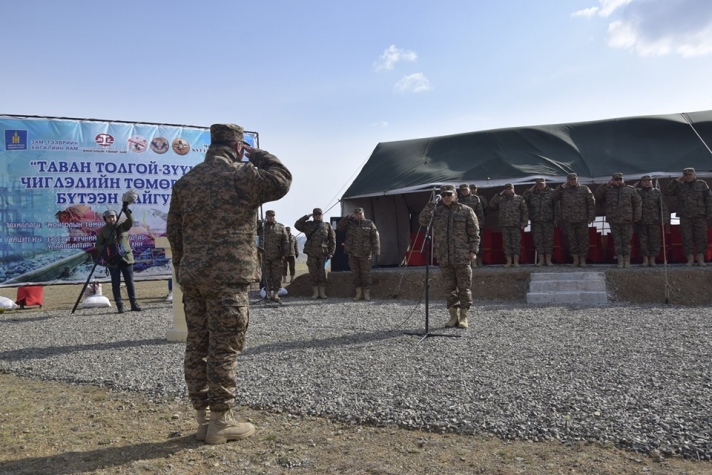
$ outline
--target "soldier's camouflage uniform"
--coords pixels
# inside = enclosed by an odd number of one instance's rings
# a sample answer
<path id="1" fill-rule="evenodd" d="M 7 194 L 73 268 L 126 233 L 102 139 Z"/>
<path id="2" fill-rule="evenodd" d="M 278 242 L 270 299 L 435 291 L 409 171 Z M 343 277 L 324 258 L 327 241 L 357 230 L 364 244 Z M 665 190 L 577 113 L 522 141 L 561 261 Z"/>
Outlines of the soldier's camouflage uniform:
<path id="1" fill-rule="evenodd" d="M 661 190 L 650 187 L 651 188 L 638 188 L 637 191 L 642 201 L 641 205 L 642 209 L 641 219 L 638 225 L 638 232 L 640 243 L 641 254 L 654 259 L 660 253 L 661 239 L 661 224 L 670 225 L 670 213 L 665 199 L 663 198 Z M 662 205 L 662 220 L 661 217 L 661 203 Z"/>
<path id="2" fill-rule="evenodd" d="M 459 195 L 458 200 L 459 203 L 468 206 L 474 210 L 480 224 L 481 229 L 484 222 L 485 216 L 484 207 L 482 199 L 477 195 L 470 194 L 466 196 Z"/>
<path id="3" fill-rule="evenodd" d="M 286 277 L 289 269 L 289 273 L 292 278 L 295 274 L 295 261 L 299 254 L 298 248 L 298 244 L 295 235 L 294 237 L 291 233 L 287 233 L 288 241 L 288 250 L 286 259 L 284 263 L 283 270 L 283 276 Z"/>
<path id="4" fill-rule="evenodd" d="M 235 395 L 237 355 L 243 348 L 249 320 L 248 285 L 260 279 L 256 242 L 257 210 L 262 203 L 280 199 L 288 192 L 292 179 L 291 173 L 275 156 L 260 150 L 253 151 L 249 162 L 241 162 L 236 152 L 228 146 L 214 144 L 242 137 L 242 127 L 211 126 L 212 143 L 202 163 L 198 164 L 174 184 L 167 222 L 167 234 L 171 247 L 176 278 L 184 294 L 184 307 L 188 331 L 184 367 L 189 397 L 194 408 L 198 410 L 208 407 L 217 412 L 231 410 Z"/>
<path id="5" fill-rule="evenodd" d="M 307 264 L 311 280 L 313 286 L 326 285 L 326 274 L 325 267 L 327 258 L 333 256 L 336 246 L 335 232 L 329 223 L 318 221 L 308 221 L 310 216 L 306 215 L 296 221 L 294 228 L 305 234 L 307 240 L 302 251 L 308 256 L 307 260 Z"/>
<path id="6" fill-rule="evenodd" d="M 471 208 L 454 201 L 449 207 L 441 203 L 436 206 L 430 201 L 419 215 L 419 224 L 427 227 L 434 210 L 433 226 L 432 231 L 435 257 L 440 267 L 447 295 L 447 307 L 470 308 L 472 301 L 471 287 L 472 283 L 472 274 L 470 253 L 477 253 L 480 241 L 479 234 L 479 225 L 477 217 Z"/>
<path id="7" fill-rule="evenodd" d="M 337 225 L 337 229 L 346 233 L 346 237 L 344 251 L 349 257 L 348 261 L 352 276 L 352 282 L 356 288 L 370 289 L 371 285 L 371 274 L 372 256 L 378 256 L 380 253 L 380 240 L 378 231 L 374 223 L 367 219 L 360 220 L 347 216 L 340 220 Z"/>
<path id="8" fill-rule="evenodd" d="M 509 196 L 499 193 L 494 196 L 490 202 L 490 210 L 499 210 L 498 220 L 498 224 L 502 232 L 504 251 L 506 256 L 520 255 L 521 239 L 521 229 L 527 226 L 528 220 L 528 211 L 526 203 L 522 196 L 514 194 Z"/>
<path id="9" fill-rule="evenodd" d="M 533 190 L 528 189 L 522 195 L 528 206 L 533 242 L 538 255 L 543 254 L 550 255 L 553 253 L 554 233 L 556 223 L 560 216 L 560 203 L 554 200 L 554 189 L 548 186 L 542 190 L 535 189 Z"/>
<path id="10" fill-rule="evenodd" d="M 566 235 L 569 249 L 569 253 L 573 256 L 587 256 L 589 248 L 589 234 L 588 225 L 594 221 L 596 216 L 595 205 L 595 199 L 590 189 L 586 185 L 578 184 L 575 186 L 567 186 L 565 189 L 561 184 L 555 189 L 553 199 L 556 201 L 561 201 L 561 207 L 563 230 Z"/>
<path id="11" fill-rule="evenodd" d="M 697 179 L 689 183 L 672 180 L 668 183 L 665 193 L 668 196 L 677 196 L 677 215 L 680 219 L 680 227 L 683 250 L 686 256 L 706 253 L 708 243 L 707 218 L 712 217 L 712 198 L 708 184 L 703 180 Z"/>
<path id="12" fill-rule="evenodd" d="M 641 198 L 636 189 L 628 185 L 615 186 L 604 183 L 599 186 L 594 194 L 595 199 L 604 205 L 606 221 L 609 223 L 614 242 L 614 247 L 617 258 L 631 255 L 631 242 L 633 234 L 633 224 L 640 222 L 642 211 Z"/>
<path id="13" fill-rule="evenodd" d="M 258 223 L 258 242 L 263 246 L 262 267 L 263 277 L 265 285 L 265 290 L 268 294 L 272 291 L 278 292 L 281 287 L 281 281 L 284 264 L 283 260 L 287 255 L 289 251 L 289 241 L 286 230 L 283 224 L 276 222 L 272 223 L 267 221 Z"/>

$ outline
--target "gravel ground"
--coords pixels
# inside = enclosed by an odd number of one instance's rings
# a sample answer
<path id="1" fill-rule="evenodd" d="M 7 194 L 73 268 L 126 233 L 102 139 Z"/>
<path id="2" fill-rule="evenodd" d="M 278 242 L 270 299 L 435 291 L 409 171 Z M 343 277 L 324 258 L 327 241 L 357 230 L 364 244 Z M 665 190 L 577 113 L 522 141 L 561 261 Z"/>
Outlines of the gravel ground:
<path id="1" fill-rule="evenodd" d="M 253 304 L 246 348 L 238 362 L 238 404 L 378 425 L 390 424 L 439 432 L 491 433 L 505 439 L 592 441 L 644 453 L 712 460 L 712 324 L 707 307 L 646 306 L 570 307 L 532 307 L 517 303 L 488 303 L 474 306 L 469 330 L 442 329 L 447 317 L 442 302 L 430 303 L 431 331 L 462 336 L 458 338 L 407 336 L 403 332 L 424 330 L 425 305 L 406 301 L 353 302 L 343 299 L 314 302 L 306 299 L 285 298 L 283 306 Z M 182 372 L 183 343 L 166 342 L 165 335 L 173 320 L 169 305 L 150 305 L 144 312 L 119 315 L 112 309 L 18 313 L 0 314 L 0 370 L 44 379 L 103 385 L 112 388 L 184 397 L 186 393 Z"/>

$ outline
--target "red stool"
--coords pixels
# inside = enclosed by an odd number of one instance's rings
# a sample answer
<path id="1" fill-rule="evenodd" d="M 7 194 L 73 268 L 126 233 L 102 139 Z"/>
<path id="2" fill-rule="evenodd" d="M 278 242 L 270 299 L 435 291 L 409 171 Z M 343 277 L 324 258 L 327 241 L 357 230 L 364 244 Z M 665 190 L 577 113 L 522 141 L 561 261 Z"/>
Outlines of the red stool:
<path id="1" fill-rule="evenodd" d="M 43 305 L 43 286 L 34 286 L 28 285 L 24 286 L 18 287 L 16 304 L 20 306 L 20 309 L 30 306 L 39 306 L 41 309 Z"/>

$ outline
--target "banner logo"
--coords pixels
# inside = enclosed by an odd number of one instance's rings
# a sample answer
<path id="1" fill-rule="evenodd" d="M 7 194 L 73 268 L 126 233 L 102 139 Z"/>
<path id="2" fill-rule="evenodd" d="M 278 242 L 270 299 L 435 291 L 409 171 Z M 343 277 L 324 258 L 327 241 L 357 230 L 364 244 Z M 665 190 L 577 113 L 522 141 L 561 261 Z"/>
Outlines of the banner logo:
<path id="1" fill-rule="evenodd" d="M 150 144 L 150 147 L 152 151 L 158 154 L 163 154 L 168 151 L 170 147 L 167 140 L 163 137 L 158 136 L 154 137 Z"/>
<path id="2" fill-rule="evenodd" d="M 178 138 L 173 141 L 172 145 L 173 151 L 179 155 L 185 155 L 190 152 L 190 145 L 188 141 L 182 138 Z"/>
<path id="3" fill-rule="evenodd" d="M 27 150 L 27 130 L 5 130 L 5 149 L 8 151 Z"/>
<path id="4" fill-rule="evenodd" d="M 103 147 L 107 147 L 111 146 L 114 142 L 114 139 L 112 135 L 108 134 L 105 134 L 101 133 L 103 134 L 98 134 L 95 138 L 96 143 L 101 146 Z"/>
<path id="5" fill-rule="evenodd" d="M 145 151 L 148 147 L 148 143 L 147 139 L 139 135 L 135 135 L 128 139 L 128 146 L 131 151 L 137 153 L 141 153 Z"/>

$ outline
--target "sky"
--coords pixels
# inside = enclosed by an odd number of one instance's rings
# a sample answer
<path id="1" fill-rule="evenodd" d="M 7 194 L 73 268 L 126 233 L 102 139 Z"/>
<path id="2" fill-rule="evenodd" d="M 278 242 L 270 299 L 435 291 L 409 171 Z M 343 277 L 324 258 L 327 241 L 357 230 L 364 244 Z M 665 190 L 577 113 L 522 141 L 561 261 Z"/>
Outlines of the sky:
<path id="1" fill-rule="evenodd" d="M 342 196 L 378 143 L 491 129 L 705 110 L 712 109 L 712 3 L 708 0 L 578 0 L 362 1 L 210 0 L 156 1 L 0 0 L 1 89 L 0 114 L 70 117 L 207 126 L 226 121 L 259 133 L 261 147 L 278 156 L 293 174 L 293 184 L 286 198 L 264 206 L 277 212 L 277 220 L 289 226 L 316 207 L 329 208 Z M 340 216 L 338 203 L 326 216 Z"/>

